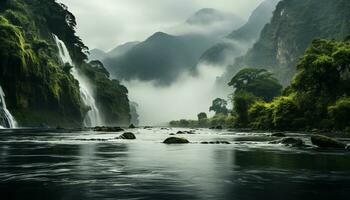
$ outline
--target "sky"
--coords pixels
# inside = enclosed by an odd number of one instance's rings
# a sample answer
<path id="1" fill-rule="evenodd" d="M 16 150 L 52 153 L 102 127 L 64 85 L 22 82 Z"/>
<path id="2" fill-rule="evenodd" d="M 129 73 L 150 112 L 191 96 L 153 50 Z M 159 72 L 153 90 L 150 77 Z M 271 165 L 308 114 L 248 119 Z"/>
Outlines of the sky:
<path id="1" fill-rule="evenodd" d="M 84 42 L 90 49 L 97 48 L 107 51 L 121 44 L 132 41 L 142 41 L 157 31 L 162 31 L 178 25 L 182 23 L 189 17 L 197 11 L 203 8 L 213 8 L 225 12 L 236 14 L 244 19 L 248 18 L 251 11 L 263 0 L 57 0 L 68 6 L 69 10 L 75 15 L 78 23 L 77 30 L 78 35 L 82 38 Z"/>

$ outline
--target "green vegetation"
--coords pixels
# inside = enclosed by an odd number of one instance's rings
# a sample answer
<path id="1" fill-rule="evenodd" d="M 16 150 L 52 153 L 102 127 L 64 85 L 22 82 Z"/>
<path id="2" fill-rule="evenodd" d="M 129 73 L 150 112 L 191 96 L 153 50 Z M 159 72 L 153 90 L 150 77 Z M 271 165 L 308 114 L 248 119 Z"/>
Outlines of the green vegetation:
<path id="1" fill-rule="evenodd" d="M 231 115 L 227 116 L 223 113 L 217 112 L 213 118 L 205 119 L 203 114 L 201 114 L 198 121 L 183 120 L 170 122 L 172 126 L 196 127 L 213 127 L 218 126 L 267 130 L 293 131 L 304 130 L 325 130 L 346 131 L 350 130 L 350 40 L 341 41 L 321 39 L 313 40 L 311 45 L 300 60 L 297 66 L 297 73 L 289 86 L 281 93 L 282 87 L 269 71 L 262 69 L 242 69 L 237 75 L 233 77 L 229 85 L 234 87 L 235 91 L 232 96 L 233 108 Z M 212 107 L 219 108 L 226 107 L 225 101 L 221 99 L 217 99 L 210 110 L 217 111 L 221 109 L 212 109 Z"/>
<path id="2" fill-rule="evenodd" d="M 280 130 L 303 130 L 312 129 L 335 130 L 342 130 L 349 129 L 350 125 L 350 101 L 349 97 L 350 91 L 349 85 L 350 77 L 350 43 L 347 41 L 342 42 L 340 41 L 319 39 L 314 41 L 305 54 L 300 60 L 297 66 L 297 73 L 290 86 L 285 89 L 284 96 L 276 98 L 270 102 L 266 102 L 262 100 L 258 100 L 249 106 L 247 127 L 259 129 Z"/>
<path id="3" fill-rule="evenodd" d="M 227 101 L 223 99 L 219 98 L 217 98 L 213 101 L 212 105 L 209 109 L 209 111 L 214 111 L 216 115 L 222 114 L 223 115 L 228 115 L 229 111 L 227 108 Z"/>
<path id="4" fill-rule="evenodd" d="M 350 18 L 349 12 L 350 8 L 350 4 L 348 0 L 337 0 L 336 2 L 327 0 L 306 0 L 302 1 L 296 0 L 282 0 L 277 6 L 270 23 L 266 25 L 262 31 L 258 42 L 242 57 L 236 60 L 235 64 L 229 71 L 228 75 L 232 76 L 235 71 L 245 66 L 250 66 L 256 68 L 267 68 L 276 74 L 278 78 L 284 85 L 288 85 L 295 73 L 295 67 L 298 63 L 299 59 L 304 53 L 313 40 L 317 38 L 334 39 L 340 40 L 350 34 L 350 27 L 348 22 Z"/>
<path id="5" fill-rule="evenodd" d="M 76 24 L 74 15 L 68 11 L 67 7 L 52 0 L 35 0 L 31 1 L 17 0 L 10 1 L 0 1 L 0 82 L 6 94 L 6 100 L 9 109 L 15 116 L 21 126 L 39 126 L 43 125 L 56 126 L 81 126 L 87 112 L 89 108 L 84 105 L 80 96 L 79 84 L 70 73 L 72 67 L 62 63 L 58 55 L 58 50 L 52 36 L 54 34 L 64 41 L 76 66 L 88 76 L 95 83 L 98 99 L 101 109 L 108 111 L 105 117 L 107 121 L 114 124 L 121 123 L 129 124 L 129 104 L 126 88 L 120 85 L 118 81 L 110 80 L 104 68 L 99 68 L 96 62 L 89 64 L 85 62 L 88 48 L 84 45 L 80 38 L 74 34 Z"/>

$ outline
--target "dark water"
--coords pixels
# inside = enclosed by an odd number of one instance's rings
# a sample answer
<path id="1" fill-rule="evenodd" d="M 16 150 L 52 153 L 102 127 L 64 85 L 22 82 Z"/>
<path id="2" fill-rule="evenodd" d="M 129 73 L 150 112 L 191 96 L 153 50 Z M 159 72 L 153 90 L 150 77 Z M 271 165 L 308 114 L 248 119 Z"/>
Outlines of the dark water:
<path id="1" fill-rule="evenodd" d="M 119 134 L 98 134 L 91 132 L 61 133 L 30 132 L 16 133 L 0 133 L 0 195 L 3 200 L 20 199 L 46 200 L 53 199 L 67 200 L 124 199 L 143 199 L 147 200 L 168 199 L 180 200 L 205 199 L 225 199 L 240 200 L 267 199 L 272 200 L 291 199 L 295 200 L 350 199 L 350 154 L 344 151 L 320 151 L 313 149 L 300 149 L 290 148 L 279 145 L 271 145 L 266 142 L 234 142 L 235 138 L 246 134 L 223 131 L 197 130 L 197 134 L 184 136 L 194 143 L 186 145 L 165 145 L 161 143 L 170 133 L 178 130 L 162 130 L 158 129 L 148 130 L 134 130 L 138 139 L 134 141 L 122 141 L 113 139 Z M 229 145 L 201 145 L 199 141 L 227 140 L 233 143 Z"/>

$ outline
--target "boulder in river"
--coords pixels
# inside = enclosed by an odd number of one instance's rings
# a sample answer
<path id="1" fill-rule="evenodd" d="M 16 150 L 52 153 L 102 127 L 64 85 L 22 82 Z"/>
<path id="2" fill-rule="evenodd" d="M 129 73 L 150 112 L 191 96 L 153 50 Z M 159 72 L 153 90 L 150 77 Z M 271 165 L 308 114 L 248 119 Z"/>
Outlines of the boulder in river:
<path id="1" fill-rule="evenodd" d="M 190 142 L 186 139 L 184 138 L 172 137 L 171 137 L 167 138 L 167 139 L 163 141 L 163 143 L 168 144 L 186 144 Z"/>
<path id="2" fill-rule="evenodd" d="M 123 133 L 120 137 L 119 135 L 119 139 L 133 140 L 137 138 L 136 137 L 133 133 L 129 132 L 127 132 Z"/>
<path id="3" fill-rule="evenodd" d="M 311 138 L 312 144 L 321 148 L 333 148 L 344 149 L 348 146 L 346 144 L 339 141 L 335 139 L 328 137 L 320 135 L 313 135 Z"/>
<path id="4" fill-rule="evenodd" d="M 125 130 L 120 127 L 108 127 L 102 126 L 98 126 L 93 129 L 93 130 L 97 132 L 121 132 Z"/>

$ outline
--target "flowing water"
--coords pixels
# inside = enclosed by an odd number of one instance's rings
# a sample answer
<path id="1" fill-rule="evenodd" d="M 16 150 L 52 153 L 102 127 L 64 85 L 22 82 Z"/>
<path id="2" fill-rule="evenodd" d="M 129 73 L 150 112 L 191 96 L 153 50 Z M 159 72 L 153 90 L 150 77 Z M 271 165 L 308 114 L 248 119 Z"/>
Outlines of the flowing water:
<path id="1" fill-rule="evenodd" d="M 7 108 L 5 100 L 5 94 L 1 86 L 0 87 L 0 128 L 15 128 L 17 127 L 17 123 L 15 119 L 11 114 L 9 110 Z"/>
<path id="2" fill-rule="evenodd" d="M 96 103 L 93 93 L 92 85 L 90 84 L 88 79 L 82 75 L 80 71 L 75 67 L 73 67 L 72 72 L 73 77 L 79 82 L 80 87 L 80 91 L 81 97 L 83 101 L 86 105 L 90 107 L 90 111 L 88 112 L 84 122 L 86 127 L 87 126 L 98 126 L 103 125 L 101 117 L 101 115 L 97 106 Z M 74 64 L 71 58 L 68 50 L 64 42 L 59 39 L 56 35 L 53 35 L 54 38 L 56 42 L 56 44 L 59 50 L 59 55 L 63 63 L 68 63 L 72 66 L 74 66 Z"/>
<path id="3" fill-rule="evenodd" d="M 45 130 L 0 130 L 0 193 L 3 199 L 31 199 L 35 200 L 48 199 L 77 200 L 81 199 L 88 200 L 104 199 L 183 200 L 209 199 L 218 200 L 245 200 L 262 199 L 275 200 L 288 199 L 299 200 L 348 199 L 350 188 L 350 153 L 343 151 L 335 151 L 329 150 L 321 151 L 314 148 L 292 148 L 266 142 L 240 141 L 236 139 L 245 136 L 263 136 L 269 133 L 249 133 L 233 132 L 225 130 L 219 131 L 203 129 L 196 130 L 194 135 L 182 135 L 192 143 L 183 145 L 167 145 L 160 143 L 172 133 L 176 133 L 179 129 L 166 129 L 155 128 L 126 130 L 135 133 L 137 139 L 130 141 L 115 139 L 122 133 L 97 133 L 90 131 L 74 131 L 60 132 Z M 203 141 L 219 141 L 228 141 L 232 144 L 199 144 Z M 290 134 L 294 137 L 300 137 L 309 145 L 311 140 L 306 136 L 295 134 Z"/>

